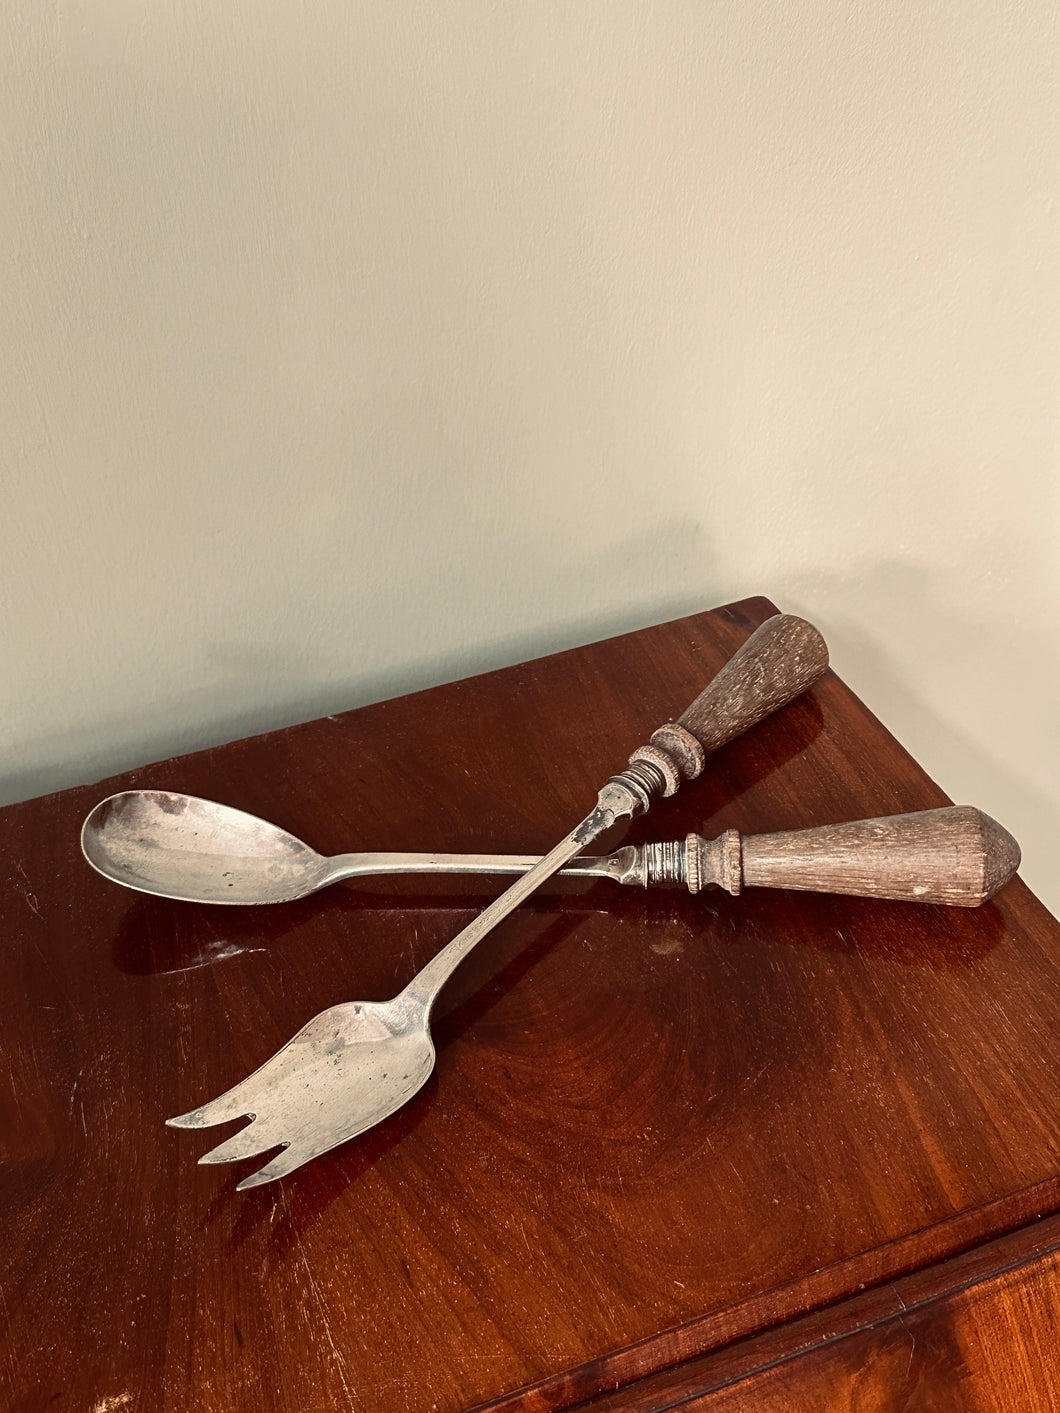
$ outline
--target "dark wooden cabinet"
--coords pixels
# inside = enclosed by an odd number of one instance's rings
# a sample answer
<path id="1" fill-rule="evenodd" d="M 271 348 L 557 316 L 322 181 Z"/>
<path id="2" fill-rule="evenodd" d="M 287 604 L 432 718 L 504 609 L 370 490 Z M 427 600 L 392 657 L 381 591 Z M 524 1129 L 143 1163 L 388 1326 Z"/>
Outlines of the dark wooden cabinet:
<path id="1" fill-rule="evenodd" d="M 0 1321 L 0 1408 L 143 1413 L 186 1409 L 466 1413 L 467 1409 L 584 1410 L 1054 1407 L 1060 1191 L 1060 926 L 1018 879 L 978 910 L 751 889 L 739 895 L 623 889 L 606 880 L 555 880 L 502 926 L 455 975 L 437 1009 L 438 1068 L 426 1088 L 394 1119 L 275 1184 L 237 1194 L 244 1167 L 195 1164 L 225 1131 L 175 1132 L 162 1123 L 242 1079 L 319 1010 L 339 1000 L 390 996 L 504 886 L 503 879 L 412 877 L 349 882 L 295 903 L 244 909 L 168 902 L 123 890 L 94 874 L 79 856 L 79 824 L 100 797 L 124 788 L 169 788 L 221 800 L 279 823 L 321 850 L 546 851 L 588 811 L 601 784 L 656 725 L 680 711 L 774 606 L 758 599 L 188 757 L 0 811 Z M 606 844 L 738 830 L 757 833 L 941 806 L 947 797 L 833 673 L 810 693 L 713 755 L 703 776 Z"/>

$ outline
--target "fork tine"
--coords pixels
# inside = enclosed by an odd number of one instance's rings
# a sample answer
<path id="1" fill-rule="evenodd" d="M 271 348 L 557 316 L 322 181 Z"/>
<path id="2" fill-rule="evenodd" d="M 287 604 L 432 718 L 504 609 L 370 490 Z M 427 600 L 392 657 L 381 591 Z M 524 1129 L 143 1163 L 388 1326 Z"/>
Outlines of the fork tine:
<path id="1" fill-rule="evenodd" d="M 298 1147 L 291 1145 L 286 1148 L 261 1169 L 237 1184 L 236 1190 L 240 1191 L 249 1189 L 283 1177 L 317 1156 L 319 1150 L 312 1148 Z"/>
<path id="2" fill-rule="evenodd" d="M 235 1161 L 257 1155 L 275 1146 L 280 1140 L 278 1136 L 270 1135 L 269 1125 L 261 1120 L 255 1120 L 202 1156 L 197 1160 L 201 1164 L 214 1164 L 231 1161 Z"/>
<path id="3" fill-rule="evenodd" d="M 215 1100 L 187 1113 L 165 1119 L 165 1124 L 170 1127 L 191 1129 L 210 1126 L 240 1117 L 254 1117 L 248 1107 L 226 1106 L 222 1111 L 215 1108 L 219 1101 Z"/>
<path id="4" fill-rule="evenodd" d="M 203 1128 L 243 1116 L 255 1117 L 255 1100 L 246 1079 L 218 1097 L 188 1112 L 165 1120 L 167 1126 L 179 1128 Z"/>

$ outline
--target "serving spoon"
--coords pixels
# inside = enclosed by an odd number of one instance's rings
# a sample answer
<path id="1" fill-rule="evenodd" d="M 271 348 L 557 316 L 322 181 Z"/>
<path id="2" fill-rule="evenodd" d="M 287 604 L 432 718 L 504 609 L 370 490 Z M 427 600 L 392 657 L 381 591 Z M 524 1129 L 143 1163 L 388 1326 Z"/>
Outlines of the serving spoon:
<path id="1" fill-rule="evenodd" d="M 128 791 L 104 799 L 90 813 L 82 826 L 81 843 L 85 858 L 102 876 L 132 889 L 180 901 L 251 905 L 279 903 L 300 899 L 341 880 L 358 877 L 404 873 L 523 874 L 537 864 L 539 856 L 470 854 L 438 852 L 362 852 L 325 857 L 280 827 L 233 807 L 180 793 L 161 791 Z M 617 855 L 610 858 L 574 858 L 560 871 L 566 874 L 618 877 Z"/>
<path id="2" fill-rule="evenodd" d="M 605 857 L 574 857 L 559 871 L 562 876 L 601 877 L 632 885 L 684 883 L 693 894 L 715 885 L 737 894 L 744 884 L 974 907 L 990 898 L 1009 880 L 1019 863 L 1019 846 L 1001 826 L 977 809 L 961 806 L 741 838 L 734 829 L 709 842 L 695 833 L 680 841 L 628 845 Z M 525 874 L 538 863 L 538 856 L 447 853 L 370 852 L 322 856 L 297 838 L 265 820 L 220 803 L 167 791 L 128 791 L 104 799 L 88 815 L 82 829 L 82 849 L 88 862 L 103 876 L 132 889 L 180 901 L 252 905 L 294 901 L 343 879 L 390 874 Z"/>

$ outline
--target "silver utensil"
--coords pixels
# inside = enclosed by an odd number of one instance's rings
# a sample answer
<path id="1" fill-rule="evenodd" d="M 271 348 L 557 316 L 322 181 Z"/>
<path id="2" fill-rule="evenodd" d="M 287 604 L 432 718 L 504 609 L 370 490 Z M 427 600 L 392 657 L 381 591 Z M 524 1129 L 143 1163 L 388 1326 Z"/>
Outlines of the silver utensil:
<path id="1" fill-rule="evenodd" d="M 676 723 L 667 723 L 633 754 L 626 769 L 609 780 L 599 792 L 595 808 L 570 833 L 495 900 L 420 971 L 397 997 L 385 1002 L 348 1002 L 323 1010 L 255 1072 L 216 1099 L 166 1122 L 175 1127 L 199 1128 L 250 1115 L 252 1122 L 199 1160 L 212 1163 L 245 1159 L 282 1145 L 282 1151 L 237 1187 L 241 1190 L 277 1179 L 386 1118 L 410 1099 L 426 1081 L 435 1066 L 435 1049 L 429 1030 L 431 1008 L 443 985 L 471 949 L 540 885 L 619 819 L 646 812 L 655 794 L 669 795 L 702 772 L 706 755 L 802 692 L 822 675 L 827 666 L 827 650 L 818 632 L 802 619 L 777 614 L 757 630 Z"/>
<path id="2" fill-rule="evenodd" d="M 971 906 L 987 901 L 1009 880 L 1019 863 L 1019 847 L 1000 825 L 973 807 L 952 807 L 741 839 L 734 829 L 710 841 L 691 833 L 685 840 L 626 846 L 605 857 L 575 856 L 558 873 L 563 876 L 602 877 L 627 885 L 686 884 L 691 892 L 717 885 L 735 894 L 744 886 L 762 886 Z M 87 861 L 108 879 L 133 889 L 180 901 L 253 905 L 299 899 L 342 879 L 391 874 L 524 874 L 538 863 L 538 856 L 443 853 L 360 853 L 323 857 L 296 837 L 261 819 L 222 804 L 172 792 L 129 791 L 106 798 L 86 817 L 81 844 Z"/>
<path id="3" fill-rule="evenodd" d="M 222 804 L 182 794 L 162 791 L 127 791 L 99 802 L 83 823 L 81 842 L 85 859 L 109 880 L 139 891 L 181 901 L 251 905 L 297 900 L 340 880 L 367 876 L 410 873 L 451 874 L 524 874 L 537 864 L 540 856 L 447 853 L 369 852 L 324 857 L 294 836 L 260 818 Z M 604 858 L 573 858 L 560 873 L 612 877 L 624 882 L 626 851 Z"/>

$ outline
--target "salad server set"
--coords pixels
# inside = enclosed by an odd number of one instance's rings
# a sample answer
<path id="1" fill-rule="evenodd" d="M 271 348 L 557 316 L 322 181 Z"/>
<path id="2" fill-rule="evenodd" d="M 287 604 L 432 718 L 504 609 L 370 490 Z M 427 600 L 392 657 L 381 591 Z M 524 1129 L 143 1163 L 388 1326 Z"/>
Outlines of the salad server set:
<path id="1" fill-rule="evenodd" d="M 175 1127 L 202 1128 L 248 1116 L 252 1122 L 198 1160 L 206 1164 L 238 1160 L 281 1148 L 263 1167 L 237 1185 L 241 1190 L 277 1179 L 382 1121 L 406 1103 L 429 1078 L 436 1060 L 430 1025 L 433 1004 L 449 977 L 478 942 L 553 875 L 606 878 L 625 885 L 683 884 L 693 893 L 716 886 L 738 895 L 743 887 L 771 887 L 974 907 L 994 896 L 1019 868 L 1019 846 L 1003 828 L 976 808 L 952 807 L 741 838 L 732 828 L 709 842 L 693 833 L 684 840 L 626 846 L 605 857 L 587 857 L 581 852 L 620 819 L 635 817 L 703 772 L 708 755 L 811 687 L 828 668 L 827 649 L 819 633 L 801 618 L 780 614 L 764 622 L 677 720 L 662 725 L 601 788 L 590 812 L 544 857 L 449 853 L 347 854 L 326 858 L 278 827 L 223 805 L 166 791 L 131 791 L 105 799 L 88 815 L 81 833 L 86 860 L 106 878 L 139 891 L 184 901 L 246 905 L 280 903 L 304 897 L 344 878 L 395 873 L 515 873 L 516 879 L 389 1001 L 344 1002 L 319 1013 L 257 1070 L 222 1095 L 166 1122 Z"/>

